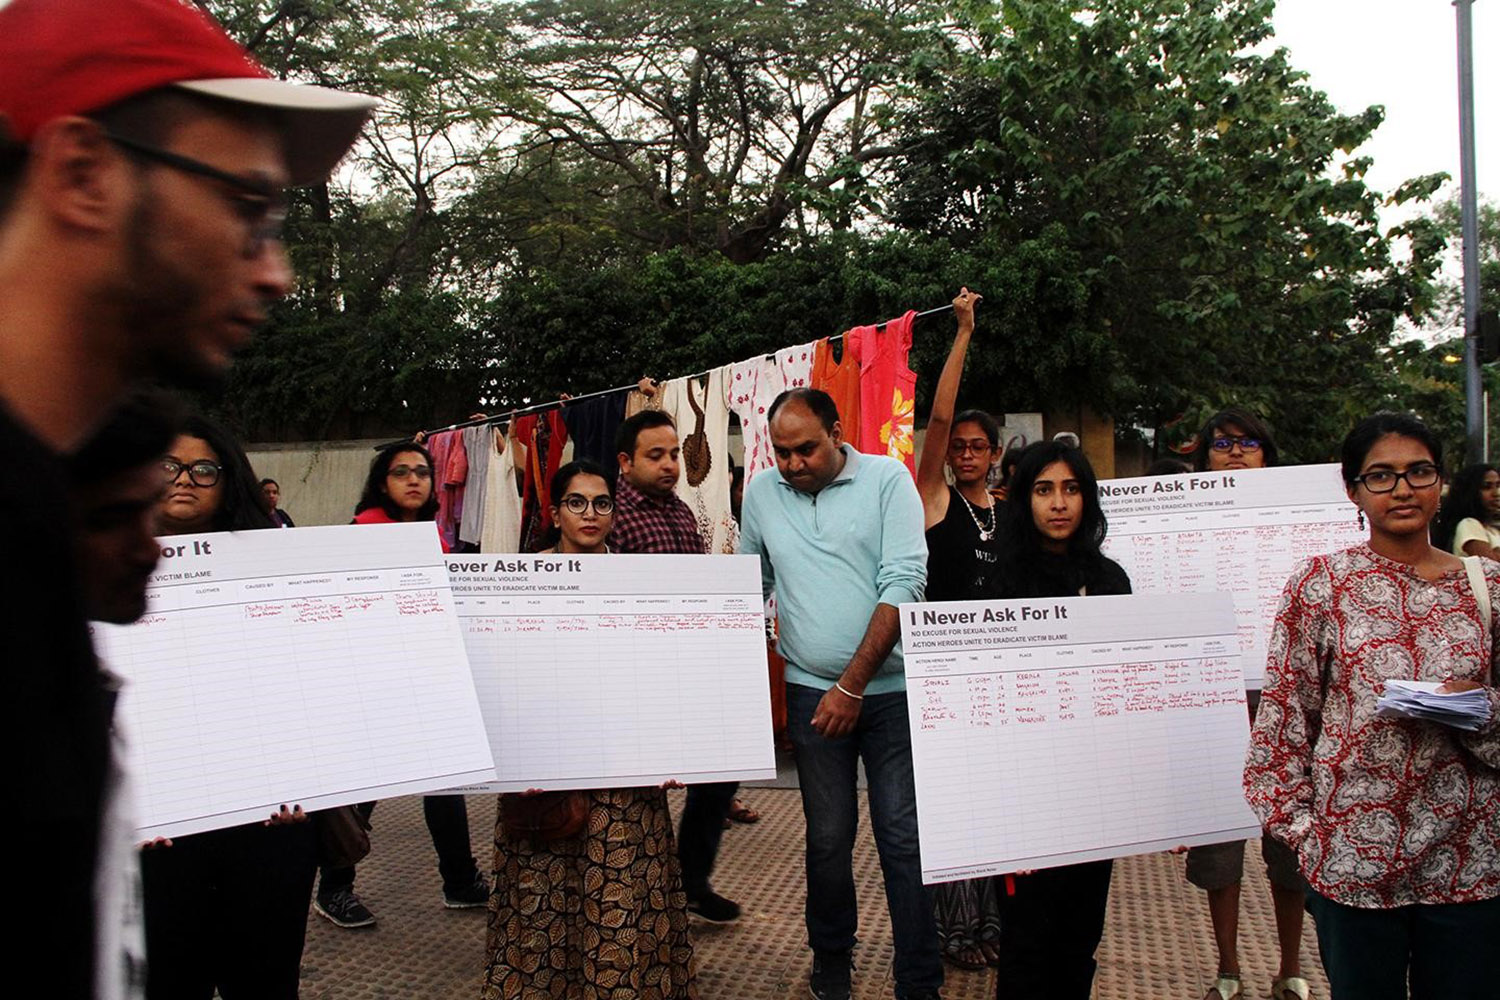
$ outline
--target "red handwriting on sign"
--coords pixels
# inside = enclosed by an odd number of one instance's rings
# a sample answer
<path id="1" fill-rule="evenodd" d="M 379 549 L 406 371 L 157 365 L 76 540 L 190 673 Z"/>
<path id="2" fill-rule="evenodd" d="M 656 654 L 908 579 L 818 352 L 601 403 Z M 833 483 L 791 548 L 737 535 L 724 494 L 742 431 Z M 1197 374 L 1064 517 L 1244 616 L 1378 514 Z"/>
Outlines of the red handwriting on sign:
<path id="1" fill-rule="evenodd" d="M 398 615 L 406 616 L 421 616 L 444 613 L 444 605 L 435 591 L 414 591 L 412 592 L 397 592 L 395 596 Z"/>

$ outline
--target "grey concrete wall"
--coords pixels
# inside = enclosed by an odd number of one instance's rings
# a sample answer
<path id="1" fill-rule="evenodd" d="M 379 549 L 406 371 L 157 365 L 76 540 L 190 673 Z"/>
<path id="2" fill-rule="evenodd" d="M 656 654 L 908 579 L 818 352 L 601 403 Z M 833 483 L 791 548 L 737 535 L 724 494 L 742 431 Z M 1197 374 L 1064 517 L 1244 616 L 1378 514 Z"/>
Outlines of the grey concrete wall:
<path id="1" fill-rule="evenodd" d="M 274 478 L 281 488 L 281 505 L 299 526 L 342 524 L 350 522 L 376 445 L 380 440 L 263 445 L 250 445 L 246 451 L 258 478 Z"/>

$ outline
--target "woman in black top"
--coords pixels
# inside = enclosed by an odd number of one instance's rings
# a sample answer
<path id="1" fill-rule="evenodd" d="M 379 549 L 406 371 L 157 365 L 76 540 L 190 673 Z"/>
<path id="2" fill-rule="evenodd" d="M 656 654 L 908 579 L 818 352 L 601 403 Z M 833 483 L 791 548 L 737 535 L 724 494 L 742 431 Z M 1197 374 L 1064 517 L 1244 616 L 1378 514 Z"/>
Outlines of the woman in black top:
<path id="1" fill-rule="evenodd" d="M 1021 453 L 1001 515 L 1001 555 L 990 599 L 1087 596 L 1131 593 L 1131 584 L 1124 570 L 1100 551 L 1108 526 L 1099 502 L 1096 476 L 1082 452 L 1062 442 L 1034 443 Z M 1089 998 L 1096 965 L 1094 955 L 1102 934 L 1113 861 L 1103 860 L 1001 876 L 1001 929 L 996 996 L 1009 1000 Z"/>
<path id="2" fill-rule="evenodd" d="M 974 307 L 981 297 L 964 287 L 953 303 L 958 327 L 951 350 L 939 379 L 918 468 L 917 483 L 924 507 L 928 562 L 926 600 L 937 601 L 976 599 L 984 595 L 987 575 L 994 570 L 998 553 L 997 508 L 988 491 L 989 472 L 999 455 L 1000 430 L 994 417 L 977 409 L 954 414 L 965 358 L 974 327 Z M 958 967 L 976 969 L 996 960 L 999 935 L 999 906 L 992 879 L 974 879 L 939 884 L 933 891 L 935 917 L 945 958 Z M 951 470 L 955 485 L 948 485 L 944 469 Z"/>

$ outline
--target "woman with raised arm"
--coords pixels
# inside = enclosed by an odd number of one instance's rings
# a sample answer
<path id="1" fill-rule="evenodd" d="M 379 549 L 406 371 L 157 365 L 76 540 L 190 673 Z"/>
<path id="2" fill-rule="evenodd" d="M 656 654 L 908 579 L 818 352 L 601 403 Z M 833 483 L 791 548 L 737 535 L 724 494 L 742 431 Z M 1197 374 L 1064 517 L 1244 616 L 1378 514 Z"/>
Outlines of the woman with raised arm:
<path id="1" fill-rule="evenodd" d="M 1000 430 L 994 416 L 976 409 L 954 414 L 966 356 L 975 326 L 974 310 L 981 297 L 964 287 L 953 303 L 958 328 L 950 352 L 939 378 L 917 472 L 917 486 L 923 502 L 928 553 L 927 601 L 978 599 L 983 596 L 999 555 L 997 508 L 988 490 L 989 471 L 999 456 Z M 976 879 L 942 883 L 933 890 L 935 914 L 945 959 L 960 968 L 979 969 L 996 960 L 1000 929 L 998 906 L 993 879 Z M 953 485 L 949 485 L 945 471 L 952 473 Z"/>
<path id="2" fill-rule="evenodd" d="M 664 1000 L 694 1000 L 698 996 L 684 889 L 664 786 L 561 792 L 539 791 L 501 796 L 495 834 L 494 890 L 489 903 L 488 959 L 481 987 L 482 1000 L 540 997 L 655 997 Z M 615 508 L 613 483 L 602 467 L 586 459 L 563 464 L 550 481 L 555 544 L 548 550 L 560 554 L 605 555 Z"/>
<path id="3" fill-rule="evenodd" d="M 1462 560 L 1430 543 L 1428 531 L 1441 494 L 1441 446 L 1425 425 L 1408 414 L 1380 413 L 1359 422 L 1342 443 L 1342 471 L 1347 494 L 1369 525 L 1369 542 L 1312 559 L 1297 569 L 1283 591 L 1267 653 L 1266 680 L 1243 775 L 1247 799 L 1268 833 L 1296 851 L 1309 887 L 1307 899 L 1334 1000 L 1406 1000 L 1494 996 L 1500 986 L 1500 726 L 1500 692 L 1495 675 L 1500 597 L 1500 565 L 1474 557 Z M 1395 681 L 1426 682 L 1439 694 L 1469 692 L 1483 710 L 1464 725 L 1376 712 L 1381 694 Z"/>

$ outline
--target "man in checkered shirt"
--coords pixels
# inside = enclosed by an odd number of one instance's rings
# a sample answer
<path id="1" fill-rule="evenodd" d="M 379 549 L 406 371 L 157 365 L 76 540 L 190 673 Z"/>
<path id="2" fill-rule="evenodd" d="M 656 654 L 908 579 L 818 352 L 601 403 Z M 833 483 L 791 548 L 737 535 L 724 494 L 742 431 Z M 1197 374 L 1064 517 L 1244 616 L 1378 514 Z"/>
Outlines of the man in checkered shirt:
<path id="1" fill-rule="evenodd" d="M 611 550 L 622 553 L 706 553 L 706 548 L 694 513 L 674 492 L 680 473 L 680 445 L 674 422 L 666 412 L 645 409 L 625 421 L 616 435 L 620 476 L 616 491 L 616 508 L 610 538 Z M 678 837 L 678 848 L 689 911 L 714 923 L 731 923 L 740 917 L 740 905 L 711 891 L 709 880 L 726 819 L 739 785 L 733 782 L 692 785 L 688 789 Z"/>

